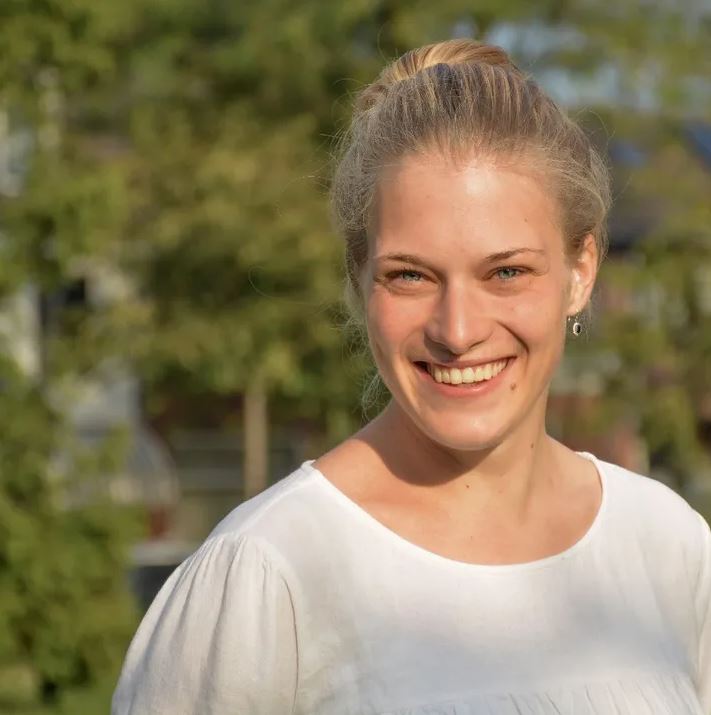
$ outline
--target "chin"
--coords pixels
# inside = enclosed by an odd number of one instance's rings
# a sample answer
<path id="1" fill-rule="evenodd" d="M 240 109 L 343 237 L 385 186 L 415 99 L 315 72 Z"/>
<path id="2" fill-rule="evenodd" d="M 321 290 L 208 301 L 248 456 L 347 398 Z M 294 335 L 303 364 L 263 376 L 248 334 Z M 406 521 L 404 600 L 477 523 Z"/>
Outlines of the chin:
<path id="1" fill-rule="evenodd" d="M 442 429 L 441 427 L 424 424 L 419 424 L 419 429 L 434 443 L 449 450 L 465 452 L 477 452 L 488 451 L 498 446 L 505 439 L 505 430 L 495 430 L 490 426 L 485 429 L 476 429 L 469 425 L 462 425 L 457 429 Z"/>
<path id="2" fill-rule="evenodd" d="M 503 416 L 499 417 L 489 414 L 483 418 L 464 413 L 456 414 L 439 413 L 419 410 L 407 401 L 403 403 L 396 400 L 398 410 L 407 420 L 417 433 L 434 444 L 450 450 L 470 452 L 491 450 L 500 444 L 511 431 L 513 424 Z"/>

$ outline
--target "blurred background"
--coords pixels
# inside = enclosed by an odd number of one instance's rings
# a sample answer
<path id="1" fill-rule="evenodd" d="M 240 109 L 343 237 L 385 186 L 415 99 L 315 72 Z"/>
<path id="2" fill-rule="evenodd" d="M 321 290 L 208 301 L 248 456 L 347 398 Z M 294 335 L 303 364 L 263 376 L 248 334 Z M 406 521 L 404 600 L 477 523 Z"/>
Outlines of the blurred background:
<path id="1" fill-rule="evenodd" d="M 334 138 L 347 122 L 351 96 L 397 54 L 426 42 L 469 36 L 501 45 L 583 124 L 611 162 L 616 182 L 610 253 L 599 280 L 590 324 L 570 345 L 551 392 L 549 431 L 569 445 L 663 480 L 711 517 L 711 2 L 707 0 L 438 0 L 239 0 L 0 0 L 0 713 L 95 715 L 106 712 L 118 669 L 139 617 L 165 578 L 229 510 L 348 435 L 377 412 L 377 401 L 364 411 L 360 397 L 373 373 L 356 335 L 344 328 L 342 246 L 330 226 L 326 196 Z"/>

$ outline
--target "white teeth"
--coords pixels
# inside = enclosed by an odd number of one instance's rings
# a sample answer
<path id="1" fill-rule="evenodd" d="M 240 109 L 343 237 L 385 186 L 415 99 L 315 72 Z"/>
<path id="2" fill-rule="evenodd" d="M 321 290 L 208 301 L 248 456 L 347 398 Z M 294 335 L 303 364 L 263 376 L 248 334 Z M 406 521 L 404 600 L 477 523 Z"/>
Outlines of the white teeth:
<path id="1" fill-rule="evenodd" d="M 445 368 L 428 364 L 427 369 L 434 378 L 436 382 L 441 383 L 457 385 L 462 384 L 468 384 L 485 381 L 491 379 L 500 373 L 507 364 L 507 360 L 506 359 L 475 367 L 468 367 L 462 370 L 455 368 Z"/>

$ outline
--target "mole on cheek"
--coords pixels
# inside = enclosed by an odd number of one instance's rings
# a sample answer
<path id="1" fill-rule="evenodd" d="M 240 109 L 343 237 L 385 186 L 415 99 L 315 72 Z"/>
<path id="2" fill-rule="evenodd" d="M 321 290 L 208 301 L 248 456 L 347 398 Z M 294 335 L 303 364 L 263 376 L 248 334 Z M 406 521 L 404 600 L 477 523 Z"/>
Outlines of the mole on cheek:
<path id="1" fill-rule="evenodd" d="M 512 382 L 510 385 L 510 390 L 512 391 L 516 389 L 517 385 L 515 382 Z"/>

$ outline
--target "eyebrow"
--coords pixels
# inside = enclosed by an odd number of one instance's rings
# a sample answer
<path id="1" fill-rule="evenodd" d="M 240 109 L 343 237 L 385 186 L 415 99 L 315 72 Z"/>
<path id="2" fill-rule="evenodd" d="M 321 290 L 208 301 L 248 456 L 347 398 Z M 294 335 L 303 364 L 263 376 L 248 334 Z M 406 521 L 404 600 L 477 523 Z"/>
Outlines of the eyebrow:
<path id="1" fill-rule="evenodd" d="M 542 249 L 537 249 L 522 247 L 524 248 L 516 248 L 506 251 L 499 252 L 491 254 L 485 258 L 485 262 L 495 262 L 508 259 L 521 253 L 532 253 L 538 255 L 545 255 L 546 251 Z"/>
<path id="2" fill-rule="evenodd" d="M 532 253 L 538 255 L 545 255 L 546 251 L 542 249 L 537 249 L 522 247 L 494 253 L 489 255 L 484 258 L 484 262 L 489 263 L 493 263 L 511 258 L 522 253 Z M 396 253 L 391 253 L 376 257 L 376 261 L 388 260 L 398 261 L 427 267 L 428 263 L 426 260 L 414 254 Z"/>

